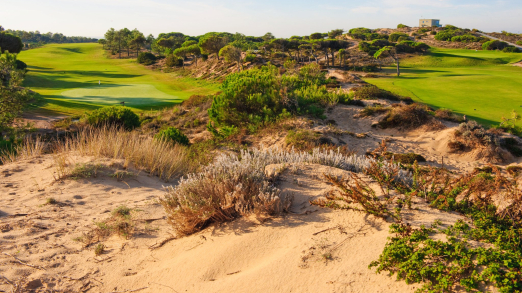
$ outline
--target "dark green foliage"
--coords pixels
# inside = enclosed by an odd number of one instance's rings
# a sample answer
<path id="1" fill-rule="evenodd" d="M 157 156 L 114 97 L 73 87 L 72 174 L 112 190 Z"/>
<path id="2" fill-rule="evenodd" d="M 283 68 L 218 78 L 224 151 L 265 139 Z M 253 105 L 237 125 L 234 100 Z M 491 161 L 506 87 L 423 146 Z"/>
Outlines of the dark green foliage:
<path id="1" fill-rule="evenodd" d="M 107 126 L 112 126 L 123 127 L 128 130 L 131 130 L 135 128 L 140 126 L 140 121 L 139 116 L 130 109 L 126 107 L 120 106 L 111 106 L 109 107 L 104 107 L 96 110 L 90 113 L 86 114 L 85 118 L 86 122 L 92 126 L 96 127 Z"/>
<path id="2" fill-rule="evenodd" d="M 137 60 L 138 63 L 146 65 L 150 65 L 155 63 L 156 61 L 156 57 L 154 54 L 147 52 L 142 52 L 140 53 L 139 54 Z"/>
<path id="3" fill-rule="evenodd" d="M 174 127 L 170 127 L 168 128 L 163 130 L 158 133 L 155 137 L 156 139 L 163 140 L 167 141 L 184 145 L 189 145 L 189 138 L 178 129 Z"/>
<path id="4" fill-rule="evenodd" d="M 0 32 L 0 53 L 5 53 L 3 52 L 7 51 L 11 53 L 18 53 L 22 50 L 24 46 L 21 39 L 18 37 L 12 34 L 3 32 Z"/>
<path id="5" fill-rule="evenodd" d="M 396 32 L 391 34 L 390 35 L 388 39 L 391 42 L 398 42 L 399 40 L 399 38 L 404 37 L 406 38 L 410 37 L 406 34 L 404 33 L 400 33 Z"/>
<path id="6" fill-rule="evenodd" d="M 0 56 L 0 131 L 10 127 L 14 119 L 20 114 L 27 103 L 33 96 L 31 92 L 22 86 L 25 75 L 25 70 L 20 70 L 16 68 L 18 63 L 17 62 L 16 54 L 6 52 Z"/>
<path id="7" fill-rule="evenodd" d="M 184 61 L 183 60 L 182 58 L 179 58 L 173 55 L 174 54 L 170 54 L 166 57 L 166 61 L 165 63 L 167 67 L 178 67 L 182 66 Z"/>
<path id="8" fill-rule="evenodd" d="M 366 28 L 356 28 L 349 30 L 349 31 L 348 35 L 356 39 L 365 40 L 369 41 L 379 39 L 388 39 L 388 35 L 375 33 L 370 29 Z"/>
<path id="9" fill-rule="evenodd" d="M 493 40 L 483 43 L 482 46 L 483 50 L 502 50 L 505 48 L 511 46 L 507 43 L 502 41 L 497 40 Z"/>
<path id="10" fill-rule="evenodd" d="M 455 36 L 450 39 L 452 43 L 453 42 L 461 42 L 468 43 L 475 42 L 479 42 L 483 39 L 480 37 L 474 36 L 470 34 L 467 34 L 463 35 Z"/>
<path id="11" fill-rule="evenodd" d="M 506 53 L 520 53 L 521 51 L 520 49 L 514 46 L 511 46 L 504 48 L 502 51 Z"/>
<path id="12" fill-rule="evenodd" d="M 244 60 L 246 62 L 252 62 L 256 59 L 256 55 L 254 54 L 247 54 Z"/>
<path id="13" fill-rule="evenodd" d="M 312 64 L 301 68 L 299 72 L 280 75 L 277 67 L 271 65 L 256 69 L 241 72 L 229 75 L 222 84 L 222 93 L 214 98 L 212 106 L 209 110 L 209 117 L 216 127 L 232 126 L 240 128 L 247 128 L 251 131 L 255 131 L 259 125 L 289 116 L 293 113 L 300 114 L 309 114 L 318 117 L 322 117 L 325 106 L 333 105 L 341 101 L 346 103 L 351 100 L 349 94 L 339 91 L 328 91 L 326 87 L 328 81 L 318 65 Z"/>
<path id="14" fill-rule="evenodd" d="M 502 146 L 506 149 L 512 154 L 517 157 L 522 157 L 522 148 L 520 148 L 518 142 L 513 138 L 504 138 L 502 142 Z"/>
<path id="15" fill-rule="evenodd" d="M 521 41 L 517 41 L 516 44 L 522 46 L 522 39 Z"/>
<path id="16" fill-rule="evenodd" d="M 27 68 L 27 64 L 25 62 L 18 60 L 16 60 L 16 69 L 21 70 L 26 70 Z"/>

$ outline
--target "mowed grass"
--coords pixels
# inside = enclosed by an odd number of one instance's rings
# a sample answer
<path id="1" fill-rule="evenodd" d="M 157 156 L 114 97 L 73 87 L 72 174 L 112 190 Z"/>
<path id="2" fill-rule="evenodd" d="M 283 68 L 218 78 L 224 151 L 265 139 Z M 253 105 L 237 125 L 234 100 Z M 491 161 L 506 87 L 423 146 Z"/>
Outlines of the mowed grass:
<path id="1" fill-rule="evenodd" d="M 100 44 L 55 44 L 32 50 L 24 51 L 19 54 L 18 59 L 27 63 L 29 71 L 23 84 L 41 95 L 42 99 L 32 111 L 48 114 L 80 114 L 86 111 L 109 105 L 119 105 L 122 101 L 127 106 L 139 111 L 163 108 L 180 102 L 195 94 L 201 95 L 214 93 L 219 89 L 219 85 L 202 80 L 181 77 L 174 73 L 165 73 L 150 70 L 142 65 L 136 63 L 135 59 L 111 59 L 107 57 Z"/>
<path id="2" fill-rule="evenodd" d="M 366 81 L 379 87 L 411 98 L 437 108 L 447 108 L 488 125 L 498 125 L 502 117 L 508 117 L 513 109 L 522 115 L 522 68 L 511 64 L 522 60 L 522 54 L 491 51 L 445 49 L 433 48 L 429 54 L 408 59 L 401 60 L 401 77 L 367 79 Z M 391 73 L 396 72 L 394 66 L 384 69 Z"/>

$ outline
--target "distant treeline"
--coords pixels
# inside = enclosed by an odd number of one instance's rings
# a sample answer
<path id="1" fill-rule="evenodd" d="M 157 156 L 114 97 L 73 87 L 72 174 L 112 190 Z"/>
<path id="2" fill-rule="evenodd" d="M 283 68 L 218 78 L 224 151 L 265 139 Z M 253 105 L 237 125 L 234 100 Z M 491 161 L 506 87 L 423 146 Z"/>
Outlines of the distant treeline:
<path id="1" fill-rule="evenodd" d="M 344 31 L 340 29 L 333 30 L 328 33 L 315 33 L 308 36 L 294 36 L 290 38 L 276 38 L 270 33 L 260 36 L 248 36 L 238 33 L 234 34 L 223 32 L 210 32 L 200 36 L 189 36 L 179 32 L 162 33 L 156 38 L 152 35 L 146 36 L 136 29 L 130 30 L 126 28 L 118 30 L 111 28 L 99 42 L 105 49 L 121 56 L 121 52 L 126 52 L 128 57 L 133 52 L 138 53 L 144 49 L 169 57 L 173 56 L 183 60 L 191 55 L 196 62 L 199 57 L 204 59 L 212 53 L 229 61 L 241 62 L 242 53 L 250 54 L 254 52 L 265 55 L 284 55 L 296 60 L 309 59 L 318 60 L 318 55 L 323 55 L 327 62 L 334 63 L 335 54 L 340 52 L 342 54 L 349 45 L 348 41 L 337 38 L 343 35 Z M 255 57 L 255 55 L 247 55 L 247 59 Z"/>
<path id="2" fill-rule="evenodd" d="M 5 29 L 0 25 L 0 31 L 19 37 L 26 48 L 37 47 L 45 44 L 56 43 L 88 43 L 97 42 L 99 39 L 77 36 L 66 36 L 60 33 L 55 33 L 49 32 L 45 33 L 41 33 L 38 31 L 31 31 L 17 30 Z"/>

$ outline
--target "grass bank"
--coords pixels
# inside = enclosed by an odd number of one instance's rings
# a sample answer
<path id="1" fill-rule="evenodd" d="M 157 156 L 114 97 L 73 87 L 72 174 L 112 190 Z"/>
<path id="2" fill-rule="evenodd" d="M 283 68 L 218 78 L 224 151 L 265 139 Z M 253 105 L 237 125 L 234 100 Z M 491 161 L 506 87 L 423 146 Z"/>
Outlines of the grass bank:
<path id="1" fill-rule="evenodd" d="M 210 94 L 218 90 L 219 85 L 202 80 L 180 77 L 175 73 L 165 73 L 150 70 L 130 59 L 111 59 L 107 57 L 100 44 L 59 44 L 47 45 L 41 48 L 20 52 L 18 59 L 27 63 L 29 71 L 24 84 L 41 95 L 42 101 L 35 105 L 34 111 L 50 114 L 77 114 L 103 106 L 115 105 L 125 101 L 125 105 L 139 111 L 144 110 L 157 109 L 180 102 L 195 94 Z"/>
<path id="2" fill-rule="evenodd" d="M 429 54 L 401 61 L 402 77 L 379 78 L 367 79 L 366 81 L 379 87 L 399 94 L 407 96 L 436 108 L 447 108 L 488 125 L 497 124 L 501 121 L 502 116 L 509 116 L 512 109 L 522 114 L 522 67 L 512 66 L 512 63 L 522 60 L 522 54 L 491 51 L 483 51 L 447 49 L 434 48 Z M 395 67 L 384 68 L 388 72 L 394 72 Z"/>

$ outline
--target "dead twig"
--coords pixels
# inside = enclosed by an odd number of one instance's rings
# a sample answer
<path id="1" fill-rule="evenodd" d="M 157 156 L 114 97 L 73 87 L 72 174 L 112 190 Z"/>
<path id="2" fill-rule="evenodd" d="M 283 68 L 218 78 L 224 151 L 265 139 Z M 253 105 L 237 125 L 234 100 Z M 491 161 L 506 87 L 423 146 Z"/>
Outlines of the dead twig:
<path id="1" fill-rule="evenodd" d="M 140 288 L 131 290 L 119 291 L 113 291 L 109 293 L 118 293 L 133 292 L 139 291 L 141 290 L 149 288 L 147 287 L 144 287 Z"/>
<path id="2" fill-rule="evenodd" d="M 178 293 L 178 291 L 177 291 L 173 288 L 169 286 L 154 282 L 151 282 L 151 284 L 154 284 L 169 288 L 175 292 L 176 293 Z"/>
<path id="3" fill-rule="evenodd" d="M 334 226 L 336 227 L 331 227 L 317 232 L 312 234 L 314 236 L 324 232 L 326 232 L 340 227 L 338 226 Z"/>
<path id="4" fill-rule="evenodd" d="M 167 238 L 158 243 L 152 244 L 154 245 L 149 246 L 149 249 L 153 250 L 161 247 L 167 243 L 173 240 L 177 239 L 177 237 L 173 236 L 168 238 Z"/>
<path id="5" fill-rule="evenodd" d="M 227 273 L 227 275 L 232 275 L 242 272 L 240 271 L 235 271 L 237 272 Z"/>
<path id="6" fill-rule="evenodd" d="M 8 253 L 4 252 L 2 253 L 5 255 L 7 255 L 12 257 L 19 263 L 23 265 L 31 267 L 42 270 L 46 270 L 43 267 L 29 264 L 22 261 L 16 257 Z"/>

